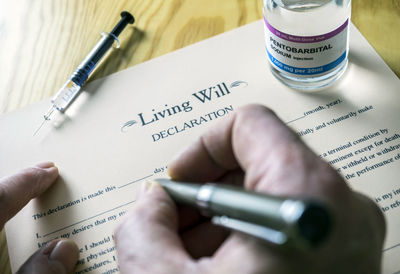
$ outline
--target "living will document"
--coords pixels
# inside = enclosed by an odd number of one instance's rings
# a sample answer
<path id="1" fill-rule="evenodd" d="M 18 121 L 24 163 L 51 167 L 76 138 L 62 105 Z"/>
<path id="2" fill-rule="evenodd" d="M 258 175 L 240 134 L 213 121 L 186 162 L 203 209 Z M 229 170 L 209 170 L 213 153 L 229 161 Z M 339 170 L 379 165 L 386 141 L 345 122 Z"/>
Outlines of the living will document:
<path id="1" fill-rule="evenodd" d="M 78 244 L 81 253 L 75 273 L 119 273 L 113 238 L 113 229 L 135 203 L 136 194 L 142 182 L 159 177 L 165 177 L 169 161 L 174 154 L 193 141 L 208 129 L 246 104 L 259 103 L 271 108 L 322 158 L 333 166 L 347 181 L 352 188 L 365 194 L 377 203 L 387 218 L 388 231 L 383 253 L 383 273 L 400 272 L 400 233 L 397 229 L 400 225 L 400 126 L 399 122 L 400 82 L 353 25 L 351 29 L 350 55 L 348 69 L 340 81 L 326 90 L 315 93 L 302 93 L 287 88 L 271 75 L 267 61 L 262 21 L 258 21 L 88 84 L 68 111 L 34 137 L 32 136 L 50 102 L 46 101 L 0 117 L 0 177 L 42 161 L 53 160 L 60 170 L 60 178 L 43 196 L 32 201 L 6 225 L 7 240 L 13 272 L 35 251 L 53 239 L 70 238 Z"/>

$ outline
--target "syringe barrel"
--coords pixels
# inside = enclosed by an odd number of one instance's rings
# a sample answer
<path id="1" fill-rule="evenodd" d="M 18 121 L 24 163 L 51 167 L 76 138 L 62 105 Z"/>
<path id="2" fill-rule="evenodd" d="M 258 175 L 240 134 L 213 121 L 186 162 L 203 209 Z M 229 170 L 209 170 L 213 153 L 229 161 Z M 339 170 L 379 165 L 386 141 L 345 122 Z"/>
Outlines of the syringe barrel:
<path id="1" fill-rule="evenodd" d="M 93 48 L 71 76 L 71 80 L 77 85 L 82 86 L 84 83 L 94 70 L 96 66 L 100 61 L 106 54 L 110 49 L 115 40 L 115 37 L 107 33 L 102 33 L 102 37 L 97 43 L 94 48 Z"/>
<path id="2" fill-rule="evenodd" d="M 101 38 L 78 67 L 67 82 L 66 81 L 62 87 L 51 100 L 52 107 L 62 112 L 70 105 L 77 95 L 84 82 L 88 79 L 102 59 L 105 57 L 115 41 L 119 44 L 118 38 L 117 37 L 126 26 L 129 23 L 133 23 L 135 18 L 129 13 L 125 11 L 121 13 L 121 19 L 110 33 L 103 32 Z"/>
<path id="3" fill-rule="evenodd" d="M 70 79 L 65 83 L 62 87 L 55 95 L 52 99 L 51 102 L 54 108 L 61 112 L 64 112 L 69 105 L 70 105 L 77 95 L 81 87 L 74 82 Z"/>
<path id="4" fill-rule="evenodd" d="M 102 59 L 107 53 L 110 49 L 115 41 L 119 44 L 118 36 L 126 26 L 128 23 L 133 24 L 134 20 L 133 16 L 129 12 L 123 11 L 121 14 L 121 19 L 110 33 L 103 32 L 102 37 L 94 47 L 89 53 L 84 60 L 78 67 L 71 77 L 71 79 L 76 85 L 82 86 L 87 79 L 91 74 Z"/>

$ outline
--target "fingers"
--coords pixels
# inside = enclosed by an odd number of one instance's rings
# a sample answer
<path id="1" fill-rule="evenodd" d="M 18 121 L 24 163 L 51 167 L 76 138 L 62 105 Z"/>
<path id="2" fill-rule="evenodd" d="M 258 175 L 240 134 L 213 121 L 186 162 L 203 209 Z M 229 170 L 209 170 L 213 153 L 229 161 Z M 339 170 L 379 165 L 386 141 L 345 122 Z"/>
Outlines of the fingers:
<path id="1" fill-rule="evenodd" d="M 187 268 L 191 263 L 191 259 L 185 250 L 181 241 L 178 235 L 178 220 L 177 211 L 175 205 L 168 195 L 158 183 L 153 182 L 144 184 L 143 189 L 131 211 L 121 223 L 116 230 L 115 235 L 115 240 L 119 264 L 121 273 L 184 273 L 183 269 Z M 158 263 L 154 263 L 155 258 Z"/>
<path id="2" fill-rule="evenodd" d="M 178 209 L 178 221 L 179 219 L 178 226 L 179 224 L 178 232 L 180 233 L 192 228 L 195 225 L 201 223 L 205 221 L 205 217 L 202 216 L 197 209 L 191 207 L 185 206 L 179 206 Z"/>
<path id="3" fill-rule="evenodd" d="M 225 174 L 227 170 L 232 170 L 238 168 L 238 163 L 233 152 L 231 142 L 231 132 L 237 113 L 235 113 L 227 120 L 225 120 L 216 127 L 212 128 L 204 135 L 189 146 L 174 158 L 168 166 L 168 171 L 171 178 L 184 181 L 189 180 L 195 182 L 213 181 Z"/>
<path id="4" fill-rule="evenodd" d="M 4 224 L 20 210 L 32 199 L 40 195 L 55 181 L 58 176 L 58 169 L 50 162 L 46 162 L 37 165 L 37 166 L 23 170 L 14 175 L 6 177 L 0 179 L 0 228 L 3 228 Z"/>
<path id="5" fill-rule="evenodd" d="M 354 192 L 354 197 L 355 197 L 354 201 L 360 212 L 362 211 L 365 215 L 365 221 L 370 222 L 370 226 L 372 226 L 372 231 L 375 231 L 374 235 L 377 239 L 376 243 L 377 242 L 383 242 L 386 232 L 386 222 L 383 213 L 376 203 L 366 196 L 358 192 Z"/>
<path id="6" fill-rule="evenodd" d="M 255 105 L 250 105 L 239 110 L 210 131 L 205 134 L 196 142 L 190 146 L 169 164 L 169 172 L 171 177 L 177 180 L 202 181 L 209 181 L 216 180 L 227 173 L 240 168 L 246 172 L 244 184 L 248 188 L 277 195 L 289 195 L 293 196 L 307 194 L 307 195 L 340 192 L 346 187 L 338 175 L 326 164 L 315 155 L 273 112 L 263 106 Z M 325 182 L 340 181 L 335 187 L 330 183 L 321 182 L 320 176 L 314 176 L 316 170 L 325 172 Z"/>
<path id="7" fill-rule="evenodd" d="M 284 137 L 281 132 L 292 137 L 290 130 L 285 127 L 272 112 L 265 108 L 260 106 L 251 106 L 240 109 L 232 115 L 208 131 L 199 139 L 193 144 L 188 147 L 171 162 L 168 169 L 171 177 L 178 180 L 197 180 L 201 181 L 210 180 L 214 180 L 229 171 L 240 167 L 244 169 L 249 165 L 249 159 L 254 156 L 260 154 L 259 150 L 266 145 L 265 151 L 275 147 L 273 139 Z M 268 157 L 269 153 L 263 156 Z"/>
<path id="8" fill-rule="evenodd" d="M 361 265 L 365 266 L 359 273 L 366 273 L 370 270 L 378 272 L 384 234 L 384 225 L 382 214 L 372 202 L 351 191 L 337 172 L 310 150 L 273 112 L 262 106 L 252 105 L 240 109 L 191 145 L 169 164 L 169 172 L 172 179 L 184 181 L 213 181 L 224 182 L 231 180 L 235 182 L 243 180 L 245 188 L 274 195 L 317 199 L 325 202 L 331 212 L 334 223 L 331 233 L 322 246 L 305 252 L 295 248 L 285 252 L 281 252 L 249 237 L 234 233 L 220 246 L 209 262 L 218 273 L 232 272 L 243 273 L 290 273 L 294 272 L 303 273 L 347 273 L 346 269 L 360 269 Z M 205 253 L 201 248 L 204 243 L 196 232 L 193 236 L 189 234 L 183 236 L 186 244 L 194 255 Z M 198 237 L 199 241 L 189 241 Z"/>
<path id="9" fill-rule="evenodd" d="M 198 209 L 192 207 L 188 207 L 180 205 L 178 208 L 179 224 L 179 231 L 181 234 L 198 226 L 205 222 L 207 218 L 201 215 Z M 222 184 L 228 184 L 238 186 L 242 186 L 243 183 L 244 173 L 240 170 L 236 171 L 233 171 L 219 178 L 218 182 Z M 191 255 L 195 254 L 188 249 L 188 250 Z M 199 242 L 204 243 L 200 239 Z M 219 234 L 218 230 L 216 233 Z M 218 235 L 215 236 L 218 237 Z"/>
<path id="10" fill-rule="evenodd" d="M 55 240 L 33 254 L 21 267 L 17 273 L 19 274 L 30 273 L 53 274 L 61 274 L 72 273 L 74 269 L 78 259 L 79 255 L 79 250 L 77 246 L 73 241 L 69 240 Z"/>
<path id="11" fill-rule="evenodd" d="M 370 199 L 361 193 L 353 192 L 352 198 L 349 211 L 354 213 L 352 214 L 343 214 L 347 219 L 345 223 L 351 225 L 350 229 L 344 226 L 340 227 L 349 234 L 349 232 L 353 232 L 354 238 L 358 238 L 358 245 L 353 244 L 349 244 L 347 250 L 347 254 L 354 257 L 355 260 L 359 259 L 359 256 L 353 254 L 363 254 L 364 261 L 368 261 L 368 264 L 363 265 L 364 270 L 359 273 L 379 273 L 383 247 L 383 243 L 386 235 L 386 225 L 384 216 L 380 208 Z M 355 213 L 359 215 L 358 218 L 354 218 Z M 362 232 L 360 231 L 359 227 L 362 227 Z"/>
<path id="12" fill-rule="evenodd" d="M 186 231 L 181 234 L 182 240 L 186 249 L 191 256 L 195 259 L 203 257 L 208 257 L 213 255 L 217 249 L 225 240 L 229 234 L 229 231 L 224 228 L 213 225 L 210 221 L 206 221 L 197 225 Z"/>

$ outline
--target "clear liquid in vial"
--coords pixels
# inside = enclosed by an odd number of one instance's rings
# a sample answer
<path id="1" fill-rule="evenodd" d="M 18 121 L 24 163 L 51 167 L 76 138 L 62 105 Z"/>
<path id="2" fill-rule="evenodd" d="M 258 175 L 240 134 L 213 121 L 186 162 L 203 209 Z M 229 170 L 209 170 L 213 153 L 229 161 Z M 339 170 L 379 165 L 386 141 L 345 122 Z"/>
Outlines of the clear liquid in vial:
<path id="1" fill-rule="evenodd" d="M 318 90 L 331 84 L 341 76 L 347 67 L 349 46 L 348 41 L 348 33 L 350 24 L 351 0 L 263 0 L 264 12 L 266 47 L 272 72 L 281 82 L 295 89 L 306 91 Z"/>

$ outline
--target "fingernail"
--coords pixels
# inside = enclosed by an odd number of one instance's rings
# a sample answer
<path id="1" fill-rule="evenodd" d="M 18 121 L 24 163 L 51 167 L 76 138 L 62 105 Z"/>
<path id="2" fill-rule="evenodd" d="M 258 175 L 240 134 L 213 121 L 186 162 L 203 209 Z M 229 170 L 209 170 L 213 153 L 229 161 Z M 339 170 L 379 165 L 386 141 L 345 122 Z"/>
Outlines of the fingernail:
<path id="1" fill-rule="evenodd" d="M 51 261 L 60 263 L 65 269 L 67 273 L 69 273 L 73 271 L 77 262 L 79 253 L 79 250 L 77 246 L 73 241 L 69 240 L 62 240 L 58 242 L 57 243 L 51 252 L 49 258 Z"/>
<path id="2" fill-rule="evenodd" d="M 46 169 L 50 168 L 55 167 L 55 164 L 53 162 L 47 161 L 49 162 L 43 162 L 35 165 L 35 167 L 42 168 L 42 169 Z"/>
<path id="3" fill-rule="evenodd" d="M 158 182 L 154 181 L 147 181 L 142 184 L 140 193 L 141 195 L 144 194 L 151 193 L 156 187 L 160 186 Z"/>

